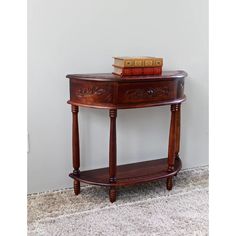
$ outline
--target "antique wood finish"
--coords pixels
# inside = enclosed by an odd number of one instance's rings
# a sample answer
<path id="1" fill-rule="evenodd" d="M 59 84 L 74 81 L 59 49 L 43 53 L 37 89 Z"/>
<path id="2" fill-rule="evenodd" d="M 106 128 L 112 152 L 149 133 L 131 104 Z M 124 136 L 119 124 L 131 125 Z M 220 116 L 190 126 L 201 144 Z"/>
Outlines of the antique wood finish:
<path id="1" fill-rule="evenodd" d="M 116 182 L 110 182 L 109 179 L 110 177 L 109 172 L 109 168 L 104 168 L 92 170 L 85 171 L 81 171 L 80 176 L 77 176 L 72 173 L 70 175 L 71 178 L 76 179 L 82 182 L 95 185 L 111 187 L 112 186 L 116 187 L 123 186 L 133 185 L 141 183 L 144 183 L 173 176 L 180 170 L 182 166 L 180 158 L 176 159 L 174 166 L 173 172 L 170 172 L 167 170 L 168 166 L 167 162 L 167 158 L 160 159 L 129 164 L 117 166 Z"/>
<path id="2" fill-rule="evenodd" d="M 73 172 L 69 176 L 74 179 L 74 190 L 75 194 L 79 194 L 80 190 L 80 182 L 109 187 L 109 197 L 111 202 L 116 201 L 116 195 L 117 187 L 142 183 L 156 180 L 166 178 L 166 186 L 168 190 L 172 189 L 173 178 L 181 168 L 181 161 L 179 157 L 180 143 L 180 112 L 181 104 L 186 98 L 184 94 L 184 80 L 187 75 L 185 71 L 166 71 L 159 75 L 135 76 L 128 76 L 123 78 L 109 73 L 101 74 L 80 74 L 66 75 L 70 80 L 70 100 L 67 102 L 72 105 L 73 121 L 73 134 L 72 138 L 73 148 Z M 116 147 L 116 125 L 117 109 L 122 109 L 139 108 L 155 106 L 161 106 L 164 105 L 170 105 L 171 109 L 171 117 L 169 137 L 168 158 L 125 165 L 117 166 Z M 100 169 L 80 172 L 79 139 L 78 116 L 78 106 L 92 108 L 109 109 L 110 125 L 109 160 L 109 167 Z"/>
<path id="3" fill-rule="evenodd" d="M 171 120 L 169 136 L 168 158 L 168 171 L 171 172 L 174 170 L 174 165 L 176 158 L 178 158 L 179 153 L 180 137 L 180 104 L 173 104 L 175 105 L 171 105 Z M 170 190 L 172 189 L 172 177 L 169 177 L 168 176 L 166 186 L 167 184 L 167 189 Z"/>
<path id="4" fill-rule="evenodd" d="M 177 104 L 175 105 L 179 107 L 177 107 L 176 116 L 176 142 L 175 153 L 175 157 L 177 158 L 179 157 L 180 143 L 180 134 L 181 126 L 180 128 L 181 124 L 181 104 Z"/>
<path id="5" fill-rule="evenodd" d="M 72 105 L 71 108 L 73 116 L 72 125 L 72 142 L 73 160 L 73 169 L 74 167 L 73 173 L 75 176 L 79 176 L 80 172 L 79 170 L 80 164 L 80 159 L 79 140 L 79 136 L 78 117 L 78 113 L 79 109 L 78 106 Z M 80 181 L 75 179 L 74 180 L 74 192 L 77 196 L 80 192 Z"/>
<path id="6" fill-rule="evenodd" d="M 126 109 L 175 104 L 183 102 L 185 98 L 183 91 L 184 85 L 184 79 L 187 74 L 183 71 L 170 71 L 168 72 L 163 72 L 163 75 L 139 76 L 135 76 L 122 78 L 112 74 L 102 74 L 68 75 L 67 76 L 70 80 L 70 99 L 67 103 L 79 106 L 96 108 L 119 109 Z"/>
<path id="7" fill-rule="evenodd" d="M 169 140 L 168 155 L 168 171 L 172 171 L 174 167 L 175 156 L 176 148 L 176 142 L 177 144 L 176 136 L 177 130 L 176 126 L 177 124 L 176 119 L 177 121 L 176 109 L 177 105 L 171 105 L 171 120 L 169 136 Z"/>
<path id="8" fill-rule="evenodd" d="M 116 162 L 116 152 L 117 154 L 116 147 L 116 124 L 117 110 L 113 109 L 114 110 L 109 110 L 110 122 L 110 133 L 109 152 L 109 182 L 112 184 L 116 183 L 116 167 L 117 169 Z M 114 202 L 116 198 L 116 191 L 115 187 L 110 187 L 109 194 L 111 203 L 112 202 Z"/>

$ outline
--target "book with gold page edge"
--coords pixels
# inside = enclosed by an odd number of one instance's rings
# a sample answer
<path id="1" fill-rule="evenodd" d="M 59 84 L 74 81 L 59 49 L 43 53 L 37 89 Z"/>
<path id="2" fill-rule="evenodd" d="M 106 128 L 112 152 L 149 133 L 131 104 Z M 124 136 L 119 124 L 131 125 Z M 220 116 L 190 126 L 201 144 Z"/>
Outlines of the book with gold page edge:
<path id="1" fill-rule="evenodd" d="M 113 74 L 118 75 L 122 77 L 123 76 L 132 76 L 137 75 L 135 76 L 144 75 L 161 75 L 162 73 L 162 66 L 156 67 L 135 67 L 127 68 L 121 67 L 114 65 L 113 64 L 114 69 Z"/>

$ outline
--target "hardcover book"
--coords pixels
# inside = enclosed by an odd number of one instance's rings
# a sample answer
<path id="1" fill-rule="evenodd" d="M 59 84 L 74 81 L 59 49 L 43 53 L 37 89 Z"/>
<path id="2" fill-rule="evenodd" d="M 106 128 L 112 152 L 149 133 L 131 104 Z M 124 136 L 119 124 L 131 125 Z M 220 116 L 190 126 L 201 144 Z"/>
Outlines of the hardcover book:
<path id="1" fill-rule="evenodd" d="M 156 67 L 141 67 L 125 68 L 114 65 L 113 64 L 114 70 L 113 74 L 121 76 L 125 76 L 140 75 L 161 75 L 162 73 L 162 66 Z"/>
<path id="2" fill-rule="evenodd" d="M 117 66 L 126 68 L 135 67 L 156 67 L 163 66 L 163 58 L 149 57 L 113 57 L 114 59 L 114 64 Z"/>

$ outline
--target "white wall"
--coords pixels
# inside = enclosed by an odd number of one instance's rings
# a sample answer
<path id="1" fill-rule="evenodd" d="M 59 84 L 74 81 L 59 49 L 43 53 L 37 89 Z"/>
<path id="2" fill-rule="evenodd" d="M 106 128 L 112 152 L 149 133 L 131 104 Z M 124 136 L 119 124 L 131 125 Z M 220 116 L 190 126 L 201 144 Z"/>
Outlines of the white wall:
<path id="1" fill-rule="evenodd" d="M 71 155 L 71 117 L 70 106 L 65 103 L 69 97 L 69 85 L 65 75 L 71 73 L 112 72 L 112 55 L 130 55 L 135 56 L 144 55 L 164 57 L 164 70 L 185 69 L 189 74 L 184 87 L 188 100 L 183 104 L 182 109 L 181 157 L 183 161 L 183 168 L 195 167 L 208 164 L 208 1 L 204 0 L 151 0 L 147 1 L 135 0 L 102 0 L 96 1 L 88 0 L 84 1 L 78 0 L 36 0 L 28 2 L 28 128 L 30 140 L 30 151 L 28 157 L 28 193 L 73 186 L 68 174 L 72 170 Z M 117 129 L 118 135 L 118 163 L 125 163 L 153 159 L 167 156 L 167 146 L 170 115 L 169 107 L 151 108 L 118 111 Z M 108 110 L 84 109 L 80 110 L 81 152 L 81 170 L 106 166 L 108 165 L 108 153 L 109 127 Z"/>

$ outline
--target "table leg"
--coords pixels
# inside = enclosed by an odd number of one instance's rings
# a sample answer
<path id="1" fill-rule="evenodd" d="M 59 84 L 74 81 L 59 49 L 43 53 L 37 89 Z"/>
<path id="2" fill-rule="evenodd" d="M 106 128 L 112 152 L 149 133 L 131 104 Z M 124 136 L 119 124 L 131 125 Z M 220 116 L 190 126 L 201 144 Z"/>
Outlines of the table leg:
<path id="1" fill-rule="evenodd" d="M 180 138 L 181 122 L 181 104 L 176 104 L 177 109 L 176 110 L 176 141 L 175 154 L 175 158 L 179 158 L 180 144 Z"/>
<path id="2" fill-rule="evenodd" d="M 178 138 L 177 138 L 180 133 L 180 126 L 178 125 L 180 120 L 179 114 L 179 104 L 173 104 L 175 105 L 171 105 L 171 120 L 169 136 L 168 158 L 168 171 L 171 172 L 174 170 L 174 165 L 176 156 L 176 152 L 178 151 L 179 146 L 179 142 Z M 173 176 L 167 178 L 167 180 L 166 185 L 168 190 L 171 190 L 173 185 Z"/>
<path id="3" fill-rule="evenodd" d="M 109 152 L 109 182 L 111 183 L 115 183 L 116 181 L 116 152 L 117 154 L 116 147 L 116 124 L 117 110 L 115 109 L 111 109 L 110 111 L 109 109 L 110 125 L 110 133 Z M 116 188 L 115 186 L 111 186 L 109 190 L 109 197 L 111 202 L 114 202 L 116 199 Z"/>
<path id="4" fill-rule="evenodd" d="M 80 166 L 80 157 L 79 138 L 79 130 L 78 119 L 78 115 L 79 107 L 74 105 L 71 106 L 71 107 L 73 119 L 72 122 L 72 141 L 73 159 L 73 165 L 74 171 L 73 169 L 73 174 L 79 176 L 80 172 L 79 170 Z M 74 191 L 75 195 L 78 195 L 80 192 L 80 181 L 74 179 Z"/>

